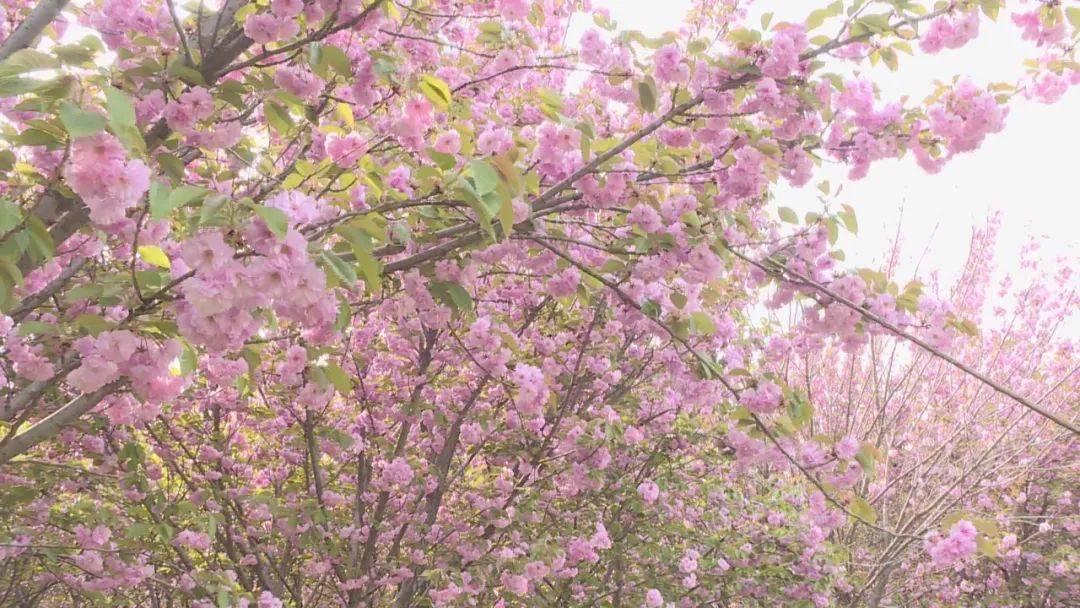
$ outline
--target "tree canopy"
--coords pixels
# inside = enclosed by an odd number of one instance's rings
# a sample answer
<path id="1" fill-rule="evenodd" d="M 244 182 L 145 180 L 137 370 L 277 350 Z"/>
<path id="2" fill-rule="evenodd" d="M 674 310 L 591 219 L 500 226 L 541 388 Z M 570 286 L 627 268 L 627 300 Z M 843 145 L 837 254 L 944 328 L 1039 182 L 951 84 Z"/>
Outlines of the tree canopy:
<path id="1" fill-rule="evenodd" d="M 1010 103 L 1056 103 L 1079 78 L 1080 8 L 1065 2 L 857 0 L 811 3 L 802 22 L 749 18 L 737 0 L 697 0 L 681 31 L 656 37 L 625 30 L 587 0 L 4 0 L 0 19 L 0 606 L 358 607 L 363 606 L 1064 606 L 1080 597 L 1077 497 L 1078 337 L 1065 330 L 1078 305 L 1073 265 L 1019 252 L 1039 276 L 1029 284 L 990 281 L 997 216 L 972 236 L 970 257 L 955 285 L 847 264 L 839 244 L 858 233 L 856 214 L 874 201 L 848 201 L 815 174 L 823 163 L 843 164 L 859 180 L 880 160 L 903 158 L 934 174 L 1007 126 Z M 1008 20 L 1033 51 L 1018 82 L 977 82 L 963 75 L 898 99 L 881 99 L 867 65 L 903 72 L 908 55 L 947 53 L 972 41 L 987 20 Z M 819 189 L 821 210 L 801 217 L 772 196 L 778 184 Z M 569 25 L 590 20 L 580 40 L 567 39 Z"/>

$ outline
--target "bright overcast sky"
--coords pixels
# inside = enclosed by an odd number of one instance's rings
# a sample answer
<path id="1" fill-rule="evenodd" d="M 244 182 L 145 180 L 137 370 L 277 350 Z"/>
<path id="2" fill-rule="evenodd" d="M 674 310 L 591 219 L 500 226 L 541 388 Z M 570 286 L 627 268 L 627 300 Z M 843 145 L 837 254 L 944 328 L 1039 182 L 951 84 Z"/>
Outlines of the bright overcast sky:
<path id="1" fill-rule="evenodd" d="M 953 277 L 965 259 L 971 227 L 983 224 L 991 209 L 1003 212 L 1003 225 L 996 252 L 999 271 L 1016 274 L 1015 254 L 1031 235 L 1044 236 L 1043 254 L 1078 259 L 1080 220 L 1080 157 L 1075 150 L 1080 138 L 1080 93 L 1075 87 L 1060 102 L 1051 106 L 1015 99 L 1004 132 L 990 136 L 978 151 L 956 158 L 935 176 L 921 171 L 911 158 L 874 163 L 867 178 L 852 183 L 844 178 L 846 171 L 824 166 L 818 175 L 844 187 L 838 202 L 851 203 L 856 209 L 860 227 L 858 238 L 841 240 L 850 264 L 864 266 L 876 262 L 901 223 L 905 241 L 902 273 L 908 277 L 921 257 L 923 270 L 939 268 L 943 279 Z M 934 81 L 965 73 L 977 84 L 1002 81 L 1015 82 L 1023 72 L 1022 59 L 1038 56 L 1035 48 L 1022 40 L 1005 12 L 974 42 L 959 50 L 946 50 L 934 56 L 902 57 L 900 71 L 895 74 L 882 65 L 867 70 L 879 85 L 883 100 L 895 99 L 906 92 L 918 100 L 932 91 Z M 651 35 L 678 29 L 691 0 L 594 0 L 597 5 L 607 7 L 620 29 L 637 29 Z M 774 21 L 800 21 L 821 2 L 794 0 L 760 0 L 750 8 L 751 23 L 757 23 L 761 13 L 774 12 Z M 778 188 L 776 203 L 803 211 L 820 209 L 814 180 L 803 189 Z M 589 23 L 576 23 L 568 39 L 575 43 Z"/>

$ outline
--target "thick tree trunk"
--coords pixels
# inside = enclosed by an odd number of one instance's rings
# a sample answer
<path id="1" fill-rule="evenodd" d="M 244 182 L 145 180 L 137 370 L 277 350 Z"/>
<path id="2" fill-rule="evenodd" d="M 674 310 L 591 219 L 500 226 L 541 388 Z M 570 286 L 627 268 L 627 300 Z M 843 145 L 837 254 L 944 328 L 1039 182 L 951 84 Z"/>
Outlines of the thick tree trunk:
<path id="1" fill-rule="evenodd" d="M 7 442 L 0 444 L 0 465 L 5 464 L 13 458 L 24 453 L 38 444 L 52 437 L 61 430 L 95 407 L 104 397 L 117 389 L 123 383 L 119 380 L 108 384 L 93 392 L 83 394 L 60 408 L 25 431 L 10 438 Z"/>
<path id="2" fill-rule="evenodd" d="M 41 0 L 30 14 L 0 46 L 0 60 L 4 60 L 17 51 L 31 46 L 44 29 L 53 22 L 70 0 Z"/>
<path id="3" fill-rule="evenodd" d="M 891 566 L 885 566 L 875 582 L 874 586 L 868 599 L 868 608 L 878 608 L 886 590 L 888 581 L 892 568 Z"/>

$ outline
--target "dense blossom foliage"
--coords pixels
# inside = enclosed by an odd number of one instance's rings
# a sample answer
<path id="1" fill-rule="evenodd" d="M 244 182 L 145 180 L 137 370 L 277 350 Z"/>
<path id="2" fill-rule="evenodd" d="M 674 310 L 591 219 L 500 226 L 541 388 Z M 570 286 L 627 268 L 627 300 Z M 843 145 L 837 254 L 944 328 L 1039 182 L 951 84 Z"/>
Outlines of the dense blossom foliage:
<path id="1" fill-rule="evenodd" d="M 1041 278 L 1030 285 L 989 284 L 996 219 L 975 235 L 965 272 L 955 286 L 896 278 L 892 268 L 848 268 L 837 246 L 842 232 L 856 233 L 855 212 L 821 182 L 822 211 L 802 217 L 772 203 L 772 185 L 809 186 L 822 162 L 842 163 L 859 180 L 880 160 L 903 158 L 933 173 L 1007 127 L 1009 103 L 1057 102 L 1076 81 L 1080 9 L 1063 2 L 844 0 L 809 8 L 804 22 L 750 21 L 736 0 L 698 0 L 681 31 L 654 38 L 624 30 L 587 0 L 89 0 L 3 1 L 0 16 L 0 335 L 0 605 L 37 606 L 742 606 L 923 605 L 1064 606 L 1080 597 L 1077 504 L 1077 339 L 1063 334 L 1078 298 L 1068 262 L 1054 269 L 1032 249 L 1022 253 Z M 900 99 L 881 99 L 865 65 L 902 69 L 905 54 L 947 54 L 971 41 L 988 20 L 1009 20 L 1034 55 L 1021 82 L 987 83 L 961 77 Z M 572 20 L 590 21 L 579 41 L 566 39 Z"/>

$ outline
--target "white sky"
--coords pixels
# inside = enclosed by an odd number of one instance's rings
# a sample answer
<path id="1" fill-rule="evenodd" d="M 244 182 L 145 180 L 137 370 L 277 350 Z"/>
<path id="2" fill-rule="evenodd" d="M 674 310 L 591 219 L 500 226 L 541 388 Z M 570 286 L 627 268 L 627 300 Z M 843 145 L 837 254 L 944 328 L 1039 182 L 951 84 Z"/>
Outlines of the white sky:
<path id="1" fill-rule="evenodd" d="M 823 167 L 812 182 L 798 191 L 783 186 L 776 190 L 778 205 L 790 206 L 801 212 L 820 209 L 815 184 L 823 177 L 844 188 L 836 202 L 854 205 L 860 225 L 859 237 L 840 240 L 850 266 L 867 266 L 879 260 L 901 220 L 905 244 L 902 273 L 906 279 L 922 257 L 921 270 L 939 269 L 944 280 L 954 276 L 965 259 L 971 227 L 983 224 L 990 210 L 1002 210 L 1003 220 L 996 256 L 999 269 L 1022 278 L 1014 257 L 1031 235 L 1044 236 L 1043 254 L 1078 259 L 1080 220 L 1080 158 L 1075 147 L 1080 140 L 1080 89 L 1074 88 L 1056 105 L 1039 104 L 1016 98 L 1003 132 L 990 136 L 976 152 L 957 157 L 935 176 L 924 173 L 911 158 L 874 163 L 867 177 L 854 183 L 846 180 L 844 167 Z M 1003 11 L 996 24 L 984 28 L 979 38 L 960 50 L 947 50 L 933 56 L 901 56 L 900 70 L 895 74 L 882 65 L 865 70 L 880 86 L 882 100 L 895 99 L 906 92 L 917 100 L 932 92 L 934 80 L 947 80 L 957 74 L 967 75 L 977 84 L 1006 81 L 1014 83 L 1023 72 L 1022 60 L 1039 55 L 1035 47 L 1021 40 L 1007 13 Z M 679 27 L 691 0 L 594 0 L 595 5 L 607 7 L 620 29 L 636 29 L 653 36 Z M 761 13 L 774 12 L 774 21 L 802 21 L 808 12 L 823 3 L 798 0 L 760 0 L 749 9 L 751 23 L 757 23 Z M 575 44 L 589 23 L 574 23 L 567 42 Z"/>

